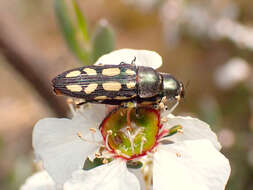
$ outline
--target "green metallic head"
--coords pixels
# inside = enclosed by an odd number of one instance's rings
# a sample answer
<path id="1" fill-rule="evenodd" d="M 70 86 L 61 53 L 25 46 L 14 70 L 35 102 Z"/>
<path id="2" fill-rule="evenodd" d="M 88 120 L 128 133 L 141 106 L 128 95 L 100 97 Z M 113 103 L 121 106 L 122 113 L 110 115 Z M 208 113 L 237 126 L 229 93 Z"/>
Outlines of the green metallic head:
<path id="1" fill-rule="evenodd" d="M 176 80 L 172 75 L 165 73 L 160 73 L 160 74 L 162 78 L 162 96 L 166 96 L 168 100 L 169 99 L 177 99 L 184 98 L 184 88 L 183 83 Z"/>

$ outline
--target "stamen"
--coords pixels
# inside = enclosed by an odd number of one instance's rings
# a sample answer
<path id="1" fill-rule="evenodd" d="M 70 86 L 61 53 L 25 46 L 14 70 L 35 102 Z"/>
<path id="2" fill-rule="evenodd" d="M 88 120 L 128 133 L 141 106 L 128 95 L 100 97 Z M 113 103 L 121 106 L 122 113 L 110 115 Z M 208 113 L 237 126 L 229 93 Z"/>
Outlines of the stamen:
<path id="1" fill-rule="evenodd" d="M 101 157 L 105 158 L 109 158 L 108 159 L 113 157 L 116 155 L 114 154 L 113 154 L 105 150 L 104 152 L 103 150 Z"/>
<path id="2" fill-rule="evenodd" d="M 183 129 L 177 129 L 177 132 L 181 134 L 184 132 Z"/>
<path id="3" fill-rule="evenodd" d="M 124 117 L 124 112 L 122 110 L 120 113 L 121 118 L 123 115 Z"/>
<path id="4" fill-rule="evenodd" d="M 167 130 L 167 126 L 166 125 L 162 125 L 161 129 L 159 131 L 159 135 L 160 135 L 165 131 L 163 130 Z M 162 119 L 161 120 L 162 122 Z"/>
<path id="5" fill-rule="evenodd" d="M 179 157 L 183 156 L 179 153 L 176 153 L 177 158 L 178 157 Z"/>
<path id="6" fill-rule="evenodd" d="M 89 128 L 90 132 L 91 132 L 92 140 L 95 141 L 95 138 L 96 128 Z"/>
<path id="7" fill-rule="evenodd" d="M 103 159 L 102 163 L 105 164 L 109 163 L 110 162 L 106 159 Z"/>
<path id="8" fill-rule="evenodd" d="M 132 136 L 133 139 L 135 139 L 135 137 L 139 134 L 140 134 L 145 130 L 143 129 L 145 128 L 141 127 L 139 128 L 138 128 Z"/>
<path id="9" fill-rule="evenodd" d="M 95 133 L 97 132 L 96 128 L 89 128 L 90 132 Z"/>
<path id="10" fill-rule="evenodd" d="M 164 123 L 168 122 L 168 118 L 164 117 L 165 118 L 161 118 L 161 122 Z"/>
<path id="11" fill-rule="evenodd" d="M 111 134 L 112 136 L 112 132 L 113 131 L 109 130 L 107 132 L 105 146 L 106 144 L 106 148 L 110 151 L 112 151 L 112 150 L 109 145 L 108 143 L 108 139 Z"/>
<path id="12" fill-rule="evenodd" d="M 72 98 L 68 98 L 67 101 L 67 103 L 71 112 L 72 115 L 75 115 L 76 112 L 73 104 L 74 102 Z"/>
<path id="13" fill-rule="evenodd" d="M 163 141 L 166 141 L 174 143 L 175 142 L 171 141 L 171 137 L 169 136 L 165 137 L 163 137 L 157 140 L 158 144 L 159 143 Z"/>
<path id="14" fill-rule="evenodd" d="M 131 146 L 132 154 L 134 154 L 134 139 L 131 135 L 130 131 L 128 129 L 127 131 L 127 135 L 130 141 Z"/>
<path id="15" fill-rule="evenodd" d="M 102 156 L 101 153 L 97 152 L 96 154 L 95 152 L 95 157 L 98 158 L 100 158 Z"/>
<path id="16" fill-rule="evenodd" d="M 140 149 L 140 155 L 142 153 L 143 149 L 144 143 L 147 141 L 145 137 L 142 137 L 142 139 Z"/>
<path id="17" fill-rule="evenodd" d="M 123 153 L 119 150 L 117 150 L 119 149 L 115 150 L 115 153 L 120 156 L 122 156 L 126 158 L 130 158 L 131 157 Z"/>
<path id="18" fill-rule="evenodd" d="M 163 102 L 162 102 L 160 104 L 159 102 L 159 107 L 162 111 L 165 107 L 165 106 Z"/>
<path id="19" fill-rule="evenodd" d="M 77 132 L 77 136 L 82 140 L 89 143 L 97 144 L 99 146 L 103 146 L 103 147 L 105 146 L 101 143 L 103 142 L 99 142 L 91 140 L 85 139 L 81 133 L 79 132 Z"/>

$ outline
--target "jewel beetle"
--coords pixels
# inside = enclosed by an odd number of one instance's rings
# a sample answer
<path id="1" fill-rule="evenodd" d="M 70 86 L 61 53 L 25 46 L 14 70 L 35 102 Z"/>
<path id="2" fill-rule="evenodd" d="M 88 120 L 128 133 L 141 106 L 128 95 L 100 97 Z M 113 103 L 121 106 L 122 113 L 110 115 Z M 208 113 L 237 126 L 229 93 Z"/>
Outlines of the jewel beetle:
<path id="1" fill-rule="evenodd" d="M 138 104 L 144 104 L 148 103 L 155 104 L 160 102 L 165 96 L 167 100 L 175 99 L 178 100 L 184 97 L 184 87 L 182 82 L 180 82 L 170 74 L 157 72 L 157 71 L 150 67 L 142 66 L 137 66 L 133 64 L 122 63 L 118 65 L 98 65 L 86 66 L 66 71 L 55 77 L 52 81 L 53 87 L 56 94 L 61 94 L 76 98 L 82 99 L 86 102 L 107 104 L 114 105 L 120 105 L 127 102 L 134 102 Z"/>

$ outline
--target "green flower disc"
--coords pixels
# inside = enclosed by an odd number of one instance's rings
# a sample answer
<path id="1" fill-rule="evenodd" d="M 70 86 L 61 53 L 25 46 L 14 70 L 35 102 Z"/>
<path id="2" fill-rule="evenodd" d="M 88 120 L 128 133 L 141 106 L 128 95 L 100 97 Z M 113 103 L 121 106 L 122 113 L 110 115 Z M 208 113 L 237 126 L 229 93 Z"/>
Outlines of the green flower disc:
<path id="1" fill-rule="evenodd" d="M 155 146 L 160 126 L 160 115 L 158 111 L 154 109 L 150 108 L 142 107 L 144 108 L 119 108 L 113 111 L 105 118 L 100 127 L 101 132 L 105 141 L 108 140 L 108 144 L 112 152 L 113 152 L 126 159 L 132 159 L 146 154 L 146 152 L 151 150 Z M 127 114 L 130 114 L 129 120 L 127 118 Z M 128 122 L 131 121 L 130 127 Z M 132 143 L 130 142 L 132 138 Z"/>

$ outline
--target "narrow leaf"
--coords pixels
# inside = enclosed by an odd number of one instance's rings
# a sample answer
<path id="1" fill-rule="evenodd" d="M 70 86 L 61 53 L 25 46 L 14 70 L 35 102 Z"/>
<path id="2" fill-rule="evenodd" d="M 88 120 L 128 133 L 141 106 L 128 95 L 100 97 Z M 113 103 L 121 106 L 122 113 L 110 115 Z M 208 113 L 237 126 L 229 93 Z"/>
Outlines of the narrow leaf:
<path id="1" fill-rule="evenodd" d="M 93 36 L 92 53 L 92 59 L 93 63 L 100 57 L 105 54 L 110 52 L 114 50 L 115 46 L 115 37 L 114 33 L 112 29 L 109 25 L 106 20 L 101 20 L 99 23 Z"/>
<path id="2" fill-rule="evenodd" d="M 85 64 L 88 64 L 89 59 L 89 55 L 88 51 L 84 48 L 80 46 L 80 44 L 78 40 L 77 31 L 72 21 L 66 5 L 66 0 L 54 0 L 54 7 L 56 16 L 58 20 L 59 25 L 63 35 L 69 48 L 76 56 L 78 58 Z"/>
<path id="3" fill-rule="evenodd" d="M 86 43 L 89 42 L 89 37 L 87 28 L 87 24 L 86 20 L 81 11 L 76 1 L 77 0 L 73 0 L 72 2 L 76 16 L 77 20 L 78 28 L 81 32 L 84 40 Z"/>

